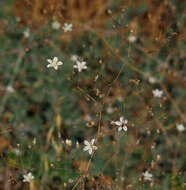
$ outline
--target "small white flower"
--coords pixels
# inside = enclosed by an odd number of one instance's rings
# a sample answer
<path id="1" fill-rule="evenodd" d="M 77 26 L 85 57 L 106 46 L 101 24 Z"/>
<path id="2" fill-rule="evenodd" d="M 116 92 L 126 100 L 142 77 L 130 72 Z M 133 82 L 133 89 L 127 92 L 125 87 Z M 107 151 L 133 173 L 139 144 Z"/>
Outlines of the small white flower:
<path id="1" fill-rule="evenodd" d="M 128 38 L 129 42 L 134 43 L 136 40 L 136 36 L 132 35 L 131 34 Z"/>
<path id="2" fill-rule="evenodd" d="M 79 142 L 77 140 L 76 144 L 76 148 L 79 148 Z"/>
<path id="3" fill-rule="evenodd" d="M 6 91 L 9 93 L 13 93 L 15 91 L 13 87 L 9 85 L 9 86 L 6 87 Z"/>
<path id="4" fill-rule="evenodd" d="M 156 78 L 155 78 L 151 76 L 149 78 L 149 83 L 154 84 L 156 82 Z"/>
<path id="5" fill-rule="evenodd" d="M 30 29 L 28 27 L 23 33 L 25 38 L 29 38 L 30 34 Z"/>
<path id="6" fill-rule="evenodd" d="M 63 65 L 63 64 L 60 60 L 59 62 L 57 57 L 54 57 L 52 61 L 52 59 L 47 59 L 47 60 L 50 64 L 47 65 L 47 68 L 52 67 L 56 70 L 57 70 L 59 65 Z"/>
<path id="7" fill-rule="evenodd" d="M 63 28 L 64 32 L 71 32 L 72 30 L 73 25 L 70 23 L 64 23 L 64 24 Z"/>
<path id="8" fill-rule="evenodd" d="M 23 182 L 28 182 L 28 183 L 32 181 L 34 178 L 34 177 L 30 171 L 28 174 L 23 175 L 23 178 L 24 176 Z"/>
<path id="9" fill-rule="evenodd" d="M 152 179 L 152 174 L 147 171 L 146 170 L 144 174 L 143 172 L 144 180 L 146 180 L 151 181 Z"/>
<path id="10" fill-rule="evenodd" d="M 66 139 L 65 142 L 67 146 L 72 146 L 72 141 L 68 139 Z"/>
<path id="11" fill-rule="evenodd" d="M 78 61 L 78 56 L 76 55 L 72 55 L 71 58 L 71 60 L 75 62 Z"/>
<path id="12" fill-rule="evenodd" d="M 108 107 L 106 110 L 108 114 L 112 114 L 114 112 L 114 108 L 112 107 Z"/>
<path id="13" fill-rule="evenodd" d="M 85 147 L 83 149 L 84 151 L 88 151 L 90 155 L 92 154 L 93 150 L 97 150 L 97 146 L 94 145 L 95 141 L 95 139 L 92 139 L 91 142 L 89 142 L 86 140 L 84 141 Z"/>
<path id="14" fill-rule="evenodd" d="M 185 131 L 185 128 L 183 124 L 177 124 L 176 126 L 178 131 L 181 132 Z"/>
<path id="15" fill-rule="evenodd" d="M 154 97 L 159 98 L 161 98 L 163 94 L 163 91 L 159 90 L 160 89 L 156 89 L 152 91 Z"/>
<path id="16" fill-rule="evenodd" d="M 61 25 L 58 21 L 54 21 L 53 23 L 52 21 L 52 28 L 56 30 L 60 29 Z"/>
<path id="17" fill-rule="evenodd" d="M 77 61 L 76 60 L 76 65 L 72 66 L 77 69 L 78 69 L 79 73 L 80 72 L 84 69 L 87 69 L 86 62 L 82 61 L 83 62 Z"/>
<path id="18" fill-rule="evenodd" d="M 124 118 L 122 117 L 120 117 L 120 121 L 112 121 L 111 124 L 115 124 L 115 125 L 119 126 L 118 131 L 124 130 L 122 131 L 127 131 L 128 128 L 127 127 L 128 120 L 124 120 Z"/>

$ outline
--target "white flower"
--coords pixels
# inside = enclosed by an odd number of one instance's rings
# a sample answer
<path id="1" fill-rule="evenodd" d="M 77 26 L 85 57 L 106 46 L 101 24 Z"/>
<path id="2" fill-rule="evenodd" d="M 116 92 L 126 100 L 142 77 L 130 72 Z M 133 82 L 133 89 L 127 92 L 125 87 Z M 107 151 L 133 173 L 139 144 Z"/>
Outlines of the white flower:
<path id="1" fill-rule="evenodd" d="M 72 55 L 71 58 L 71 60 L 75 62 L 78 61 L 78 56 L 76 55 Z"/>
<path id="2" fill-rule="evenodd" d="M 25 38 L 29 38 L 30 34 L 30 29 L 28 27 L 23 33 Z"/>
<path id="3" fill-rule="evenodd" d="M 163 91 L 159 90 L 160 89 L 156 89 L 152 91 L 152 92 L 154 96 L 154 97 L 159 98 L 161 98 L 163 94 Z"/>
<path id="4" fill-rule="evenodd" d="M 6 87 L 6 91 L 9 93 L 13 93 L 15 91 L 13 87 L 9 85 L 9 86 Z"/>
<path id="5" fill-rule="evenodd" d="M 64 23 L 64 24 L 63 28 L 64 32 L 68 32 L 72 31 L 72 29 L 73 25 L 70 23 Z"/>
<path id="6" fill-rule="evenodd" d="M 97 150 L 97 146 L 94 145 L 95 141 L 95 139 L 92 139 L 90 143 L 86 140 L 84 141 L 85 147 L 83 149 L 84 151 L 88 151 L 90 155 L 92 154 L 93 150 Z"/>
<path id="7" fill-rule="evenodd" d="M 131 34 L 128 38 L 129 42 L 134 43 L 136 40 L 136 36 L 132 35 Z"/>
<path id="8" fill-rule="evenodd" d="M 52 61 L 52 59 L 47 59 L 47 60 L 50 64 L 47 65 L 47 68 L 52 67 L 56 70 L 57 70 L 59 65 L 63 65 L 63 64 L 60 60 L 59 62 L 57 57 L 54 57 Z"/>
<path id="9" fill-rule="evenodd" d="M 53 23 L 52 21 L 52 28 L 56 30 L 60 29 L 61 25 L 58 21 L 54 21 Z"/>
<path id="10" fill-rule="evenodd" d="M 178 131 L 181 132 L 185 131 L 185 128 L 183 124 L 177 124 L 176 126 Z"/>
<path id="11" fill-rule="evenodd" d="M 106 110 L 108 114 L 112 114 L 114 111 L 113 107 L 108 107 Z"/>
<path id="12" fill-rule="evenodd" d="M 28 182 L 28 183 L 32 181 L 34 178 L 34 177 L 30 171 L 28 174 L 22 176 L 24 177 L 23 182 Z"/>
<path id="13" fill-rule="evenodd" d="M 72 146 L 72 141 L 68 139 L 66 139 L 65 142 L 67 146 Z"/>
<path id="14" fill-rule="evenodd" d="M 149 78 L 149 83 L 154 84 L 156 82 L 156 78 L 155 78 L 151 76 Z"/>
<path id="15" fill-rule="evenodd" d="M 79 73 L 80 72 L 84 69 L 87 69 L 86 62 L 82 61 L 83 62 L 77 61 L 76 60 L 76 65 L 72 66 L 77 69 L 78 69 Z"/>
<path id="16" fill-rule="evenodd" d="M 151 181 L 152 179 L 152 174 L 147 171 L 146 170 L 144 174 L 143 172 L 144 180 L 146 180 Z"/>
<path id="17" fill-rule="evenodd" d="M 76 148 L 79 148 L 79 142 L 77 140 L 76 144 Z"/>
<path id="18" fill-rule="evenodd" d="M 123 131 L 127 131 L 128 128 L 127 127 L 128 120 L 124 120 L 124 118 L 122 117 L 120 117 L 120 121 L 112 121 L 111 124 L 115 124 L 115 125 L 119 126 L 118 131 L 125 130 Z"/>

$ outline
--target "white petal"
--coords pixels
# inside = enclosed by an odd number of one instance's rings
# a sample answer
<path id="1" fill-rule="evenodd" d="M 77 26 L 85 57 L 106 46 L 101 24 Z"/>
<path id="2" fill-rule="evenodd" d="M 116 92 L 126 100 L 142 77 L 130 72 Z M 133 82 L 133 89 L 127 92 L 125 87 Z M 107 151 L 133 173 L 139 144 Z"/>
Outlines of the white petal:
<path id="1" fill-rule="evenodd" d="M 120 127 L 119 126 L 118 131 L 121 131 L 122 129 L 122 127 Z"/>
<path id="2" fill-rule="evenodd" d="M 58 66 L 57 65 L 53 67 L 55 68 L 53 69 L 58 70 Z"/>
<path id="3" fill-rule="evenodd" d="M 128 122 L 128 120 L 124 120 L 124 124 L 127 124 Z"/>
<path id="4" fill-rule="evenodd" d="M 73 68 L 78 68 L 78 66 L 76 65 L 74 65 Z"/>
<path id="5" fill-rule="evenodd" d="M 92 152 L 92 149 L 89 149 L 89 153 L 91 156 Z"/>
<path id="6" fill-rule="evenodd" d="M 57 56 L 56 58 L 55 56 L 53 59 L 53 62 L 57 62 L 58 60 Z"/>
<path id="7" fill-rule="evenodd" d="M 97 146 L 93 146 L 93 149 L 96 150 L 97 150 Z"/>
<path id="8" fill-rule="evenodd" d="M 60 61 L 56 64 L 58 65 L 62 65 L 64 64 Z"/>
<path id="9" fill-rule="evenodd" d="M 89 150 L 91 148 L 88 146 L 86 146 L 82 149 L 85 151 Z"/>
<path id="10" fill-rule="evenodd" d="M 120 117 L 120 122 L 123 122 L 124 120 L 124 118 L 122 117 Z"/>
<path id="11" fill-rule="evenodd" d="M 95 140 L 96 139 L 92 139 L 91 142 L 92 146 L 94 144 Z"/>
<path id="12" fill-rule="evenodd" d="M 127 127 L 125 125 L 123 128 L 124 131 L 127 131 Z"/>
<path id="13" fill-rule="evenodd" d="M 119 126 L 123 125 L 122 124 L 120 121 L 116 121 L 115 124 Z"/>
<path id="14" fill-rule="evenodd" d="M 52 67 L 52 66 L 53 65 L 49 64 L 48 63 L 47 68 Z"/>
<path id="15" fill-rule="evenodd" d="M 84 140 L 84 144 L 88 146 L 90 145 L 88 141 L 86 140 Z"/>
<path id="16" fill-rule="evenodd" d="M 47 60 L 51 65 L 52 61 L 51 59 L 47 59 Z"/>

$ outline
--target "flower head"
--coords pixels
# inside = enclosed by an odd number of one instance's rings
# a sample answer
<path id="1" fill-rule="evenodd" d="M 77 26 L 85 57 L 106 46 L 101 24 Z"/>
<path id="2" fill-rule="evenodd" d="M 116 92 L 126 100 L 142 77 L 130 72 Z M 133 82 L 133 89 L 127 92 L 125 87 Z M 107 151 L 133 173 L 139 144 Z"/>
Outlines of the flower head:
<path id="1" fill-rule="evenodd" d="M 158 89 L 156 89 L 152 91 L 154 97 L 159 98 L 161 98 L 163 94 L 163 91 Z"/>
<path id="2" fill-rule="evenodd" d="M 6 87 L 6 91 L 10 93 L 13 93 L 15 91 L 13 87 L 9 85 L 9 86 Z"/>
<path id="3" fill-rule="evenodd" d="M 148 82 L 152 84 L 156 83 L 156 78 L 155 78 L 151 76 L 147 79 L 150 81 Z"/>
<path id="4" fill-rule="evenodd" d="M 183 124 L 177 124 L 176 126 L 178 131 L 181 132 L 185 131 L 185 128 Z"/>
<path id="5" fill-rule="evenodd" d="M 144 172 L 146 173 L 143 173 L 144 180 L 146 180 L 151 181 L 152 179 L 152 174 L 147 171 Z"/>
<path id="6" fill-rule="evenodd" d="M 92 154 L 93 150 L 97 150 L 97 146 L 94 145 L 95 141 L 95 139 L 92 139 L 89 143 L 86 139 L 84 142 L 85 146 L 83 149 L 84 151 L 88 151 L 90 155 Z"/>
<path id="7" fill-rule="evenodd" d="M 23 182 L 28 182 L 28 183 L 32 181 L 34 178 L 34 177 L 30 171 L 28 174 L 23 175 L 23 179 L 24 177 Z"/>
<path id="8" fill-rule="evenodd" d="M 64 32 L 71 32 L 72 30 L 73 25 L 70 23 L 64 23 L 64 24 L 63 28 Z"/>
<path id="9" fill-rule="evenodd" d="M 121 116 L 119 121 L 112 121 L 111 124 L 115 124 L 115 125 L 119 126 L 118 131 L 124 130 L 122 131 L 127 131 L 128 128 L 127 127 L 128 120 L 126 120 L 122 117 Z"/>
<path id="10" fill-rule="evenodd" d="M 132 35 L 131 34 L 128 38 L 128 41 L 132 43 L 134 43 L 136 40 L 136 36 Z"/>
<path id="11" fill-rule="evenodd" d="M 56 70 L 57 70 L 59 65 L 63 65 L 63 64 L 60 60 L 59 62 L 57 57 L 54 57 L 53 60 L 51 59 L 46 60 L 50 63 L 49 65 L 48 63 L 47 68 L 52 67 Z"/>
<path id="12" fill-rule="evenodd" d="M 65 142 L 67 146 L 72 146 L 72 141 L 70 139 L 66 139 Z"/>
<path id="13" fill-rule="evenodd" d="M 61 25 L 58 21 L 54 21 L 53 23 L 52 21 L 52 28 L 56 30 L 58 30 L 61 26 Z"/>
<path id="14" fill-rule="evenodd" d="M 28 27 L 23 33 L 23 34 L 25 38 L 29 38 L 30 34 L 30 29 Z"/>
<path id="15" fill-rule="evenodd" d="M 80 72 L 84 69 L 87 69 L 86 62 L 82 61 L 83 62 L 77 61 L 76 60 L 76 65 L 72 66 L 77 69 L 78 69 L 79 73 Z"/>
<path id="16" fill-rule="evenodd" d="M 78 61 L 78 56 L 76 55 L 72 55 L 71 58 L 71 60 L 75 62 Z"/>

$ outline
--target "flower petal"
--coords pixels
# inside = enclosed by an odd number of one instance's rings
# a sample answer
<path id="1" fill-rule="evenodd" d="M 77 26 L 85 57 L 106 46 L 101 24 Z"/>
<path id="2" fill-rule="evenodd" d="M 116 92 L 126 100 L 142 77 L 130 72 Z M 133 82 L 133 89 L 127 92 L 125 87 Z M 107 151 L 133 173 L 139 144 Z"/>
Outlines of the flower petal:
<path id="1" fill-rule="evenodd" d="M 89 149 L 89 153 L 91 156 L 92 152 L 92 148 Z"/>
<path id="2" fill-rule="evenodd" d="M 95 140 L 96 139 L 92 139 L 91 142 L 92 146 L 94 144 Z"/>
<path id="3" fill-rule="evenodd" d="M 84 140 L 84 144 L 88 146 L 90 145 L 88 141 L 86 140 Z"/>
<path id="4" fill-rule="evenodd" d="M 85 151 L 89 150 L 91 148 L 88 146 L 86 146 L 82 149 Z"/>
<path id="5" fill-rule="evenodd" d="M 120 127 L 119 126 L 118 131 L 121 131 L 122 129 L 122 127 Z"/>
<path id="6" fill-rule="evenodd" d="M 56 58 L 55 56 L 53 59 L 53 62 L 57 62 L 58 60 L 57 56 Z"/>
<path id="7" fill-rule="evenodd" d="M 125 125 L 123 128 L 124 131 L 127 131 L 127 127 Z"/>
<path id="8" fill-rule="evenodd" d="M 124 121 L 124 117 L 120 117 L 120 122 L 123 122 Z"/>
<path id="9" fill-rule="evenodd" d="M 56 64 L 58 65 L 62 65 L 64 64 L 60 61 Z"/>
<path id="10" fill-rule="evenodd" d="M 123 125 L 122 124 L 120 121 L 116 121 L 115 124 L 119 126 Z"/>
<path id="11" fill-rule="evenodd" d="M 93 149 L 96 150 L 98 149 L 97 146 L 93 146 Z"/>
<path id="12" fill-rule="evenodd" d="M 47 60 L 51 65 L 52 61 L 51 59 L 47 59 Z"/>

